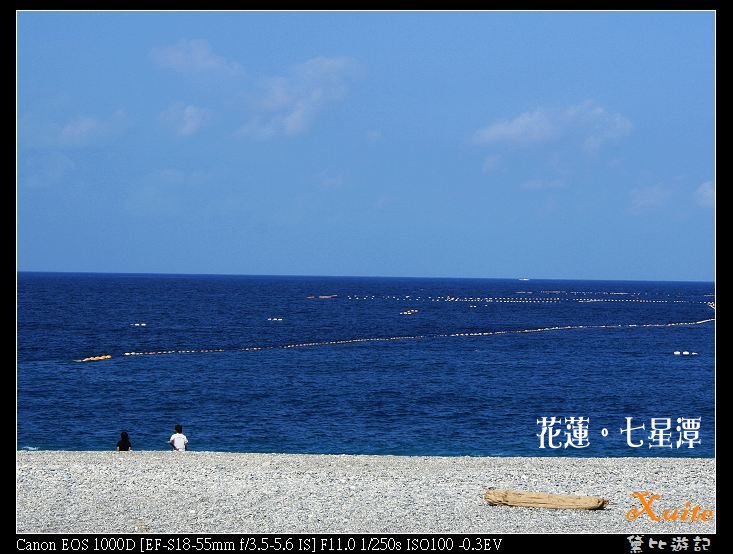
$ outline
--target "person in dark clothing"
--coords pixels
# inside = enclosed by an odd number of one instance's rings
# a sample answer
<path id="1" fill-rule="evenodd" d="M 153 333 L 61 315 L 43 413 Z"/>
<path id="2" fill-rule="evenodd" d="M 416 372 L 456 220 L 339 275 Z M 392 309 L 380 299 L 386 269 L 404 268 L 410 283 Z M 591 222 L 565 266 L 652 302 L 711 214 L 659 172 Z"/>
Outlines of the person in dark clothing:
<path id="1" fill-rule="evenodd" d="M 129 451 L 133 449 L 127 431 L 122 431 L 120 437 L 120 439 L 117 444 L 117 451 Z"/>

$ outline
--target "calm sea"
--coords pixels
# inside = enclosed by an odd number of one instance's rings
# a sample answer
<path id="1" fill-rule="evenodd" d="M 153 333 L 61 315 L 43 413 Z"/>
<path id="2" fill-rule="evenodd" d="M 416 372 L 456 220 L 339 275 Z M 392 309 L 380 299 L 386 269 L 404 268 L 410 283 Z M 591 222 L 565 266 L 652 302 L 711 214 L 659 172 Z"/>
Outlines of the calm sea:
<path id="1" fill-rule="evenodd" d="M 112 450 L 122 429 L 128 431 L 135 449 L 164 449 L 176 423 L 182 423 L 193 450 L 260 452 L 440 455 L 599 456 L 714 456 L 714 330 L 714 283 L 583 281 L 281 277 L 22 273 L 18 274 L 17 449 Z M 545 433 L 545 449 L 539 449 L 542 417 L 557 419 Z M 565 418 L 588 418 L 588 425 L 566 427 Z M 109 359 L 81 362 L 85 358 L 111 354 Z M 548 448 L 549 433 L 558 449 Z"/>

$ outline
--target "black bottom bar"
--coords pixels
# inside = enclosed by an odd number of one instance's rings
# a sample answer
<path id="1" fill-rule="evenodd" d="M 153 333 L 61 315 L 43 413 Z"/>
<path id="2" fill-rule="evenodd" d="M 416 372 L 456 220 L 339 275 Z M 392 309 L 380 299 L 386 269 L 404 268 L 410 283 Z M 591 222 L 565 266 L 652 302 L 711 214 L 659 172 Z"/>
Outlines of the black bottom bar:
<path id="1" fill-rule="evenodd" d="M 597 551 L 635 554 L 661 552 L 716 552 L 716 535 L 690 532 L 686 534 L 639 534 L 635 533 L 608 535 L 600 534 L 487 534 L 483 535 L 467 534 L 147 534 L 143 535 L 123 534 L 16 534 L 16 551 L 99 552 L 284 552 L 338 553 L 363 552 L 497 552 L 501 553 L 548 552 L 588 552 Z"/>

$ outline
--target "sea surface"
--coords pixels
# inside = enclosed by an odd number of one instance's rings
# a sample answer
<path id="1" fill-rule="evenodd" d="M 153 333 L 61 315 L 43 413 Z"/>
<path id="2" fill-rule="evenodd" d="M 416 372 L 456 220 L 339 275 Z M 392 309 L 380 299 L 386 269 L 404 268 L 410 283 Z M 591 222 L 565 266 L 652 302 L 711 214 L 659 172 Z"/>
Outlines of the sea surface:
<path id="1" fill-rule="evenodd" d="M 714 456 L 714 415 L 715 317 L 713 283 L 464 279 L 288 277 L 18 273 L 17 319 L 17 449 L 113 450 L 122 430 L 128 431 L 135 450 L 164 450 L 176 423 L 182 424 L 192 450 L 261 452 L 423 455 L 536 456 Z M 101 355 L 109 359 L 79 361 Z"/>

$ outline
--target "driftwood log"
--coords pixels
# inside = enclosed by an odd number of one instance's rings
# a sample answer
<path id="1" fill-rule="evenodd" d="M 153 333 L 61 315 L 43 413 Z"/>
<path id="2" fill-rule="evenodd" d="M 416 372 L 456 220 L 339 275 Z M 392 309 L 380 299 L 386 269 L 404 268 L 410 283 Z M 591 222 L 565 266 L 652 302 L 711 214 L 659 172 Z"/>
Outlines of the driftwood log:
<path id="1" fill-rule="evenodd" d="M 560 509 L 581 509 L 594 510 L 603 509 L 608 503 L 608 499 L 596 496 L 581 496 L 507 490 L 490 489 L 485 493 L 485 498 L 488 503 L 492 505 L 500 505 L 526 507 L 534 507 Z"/>

